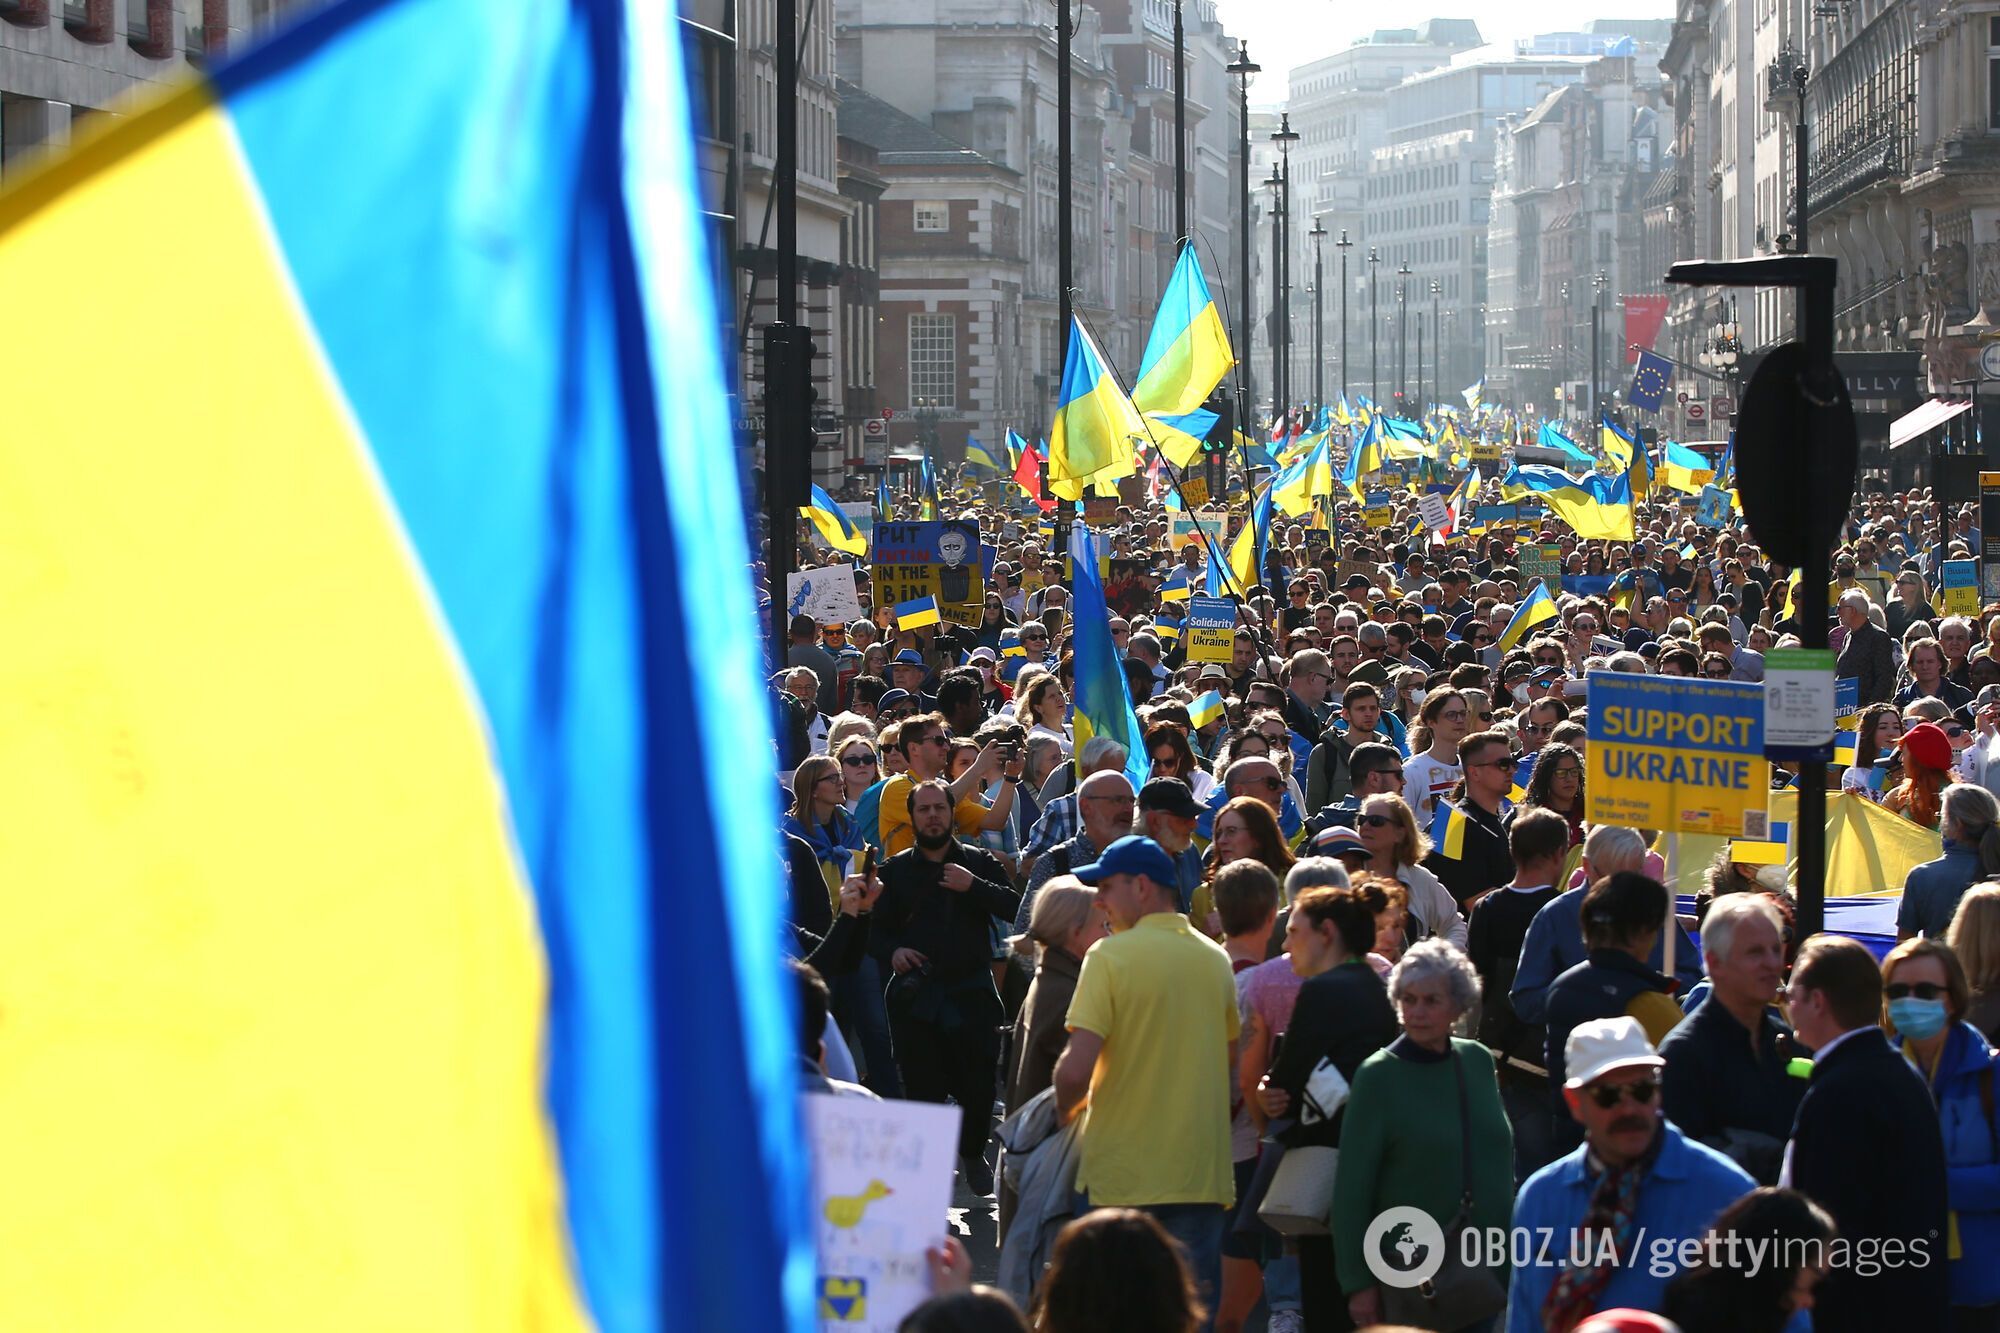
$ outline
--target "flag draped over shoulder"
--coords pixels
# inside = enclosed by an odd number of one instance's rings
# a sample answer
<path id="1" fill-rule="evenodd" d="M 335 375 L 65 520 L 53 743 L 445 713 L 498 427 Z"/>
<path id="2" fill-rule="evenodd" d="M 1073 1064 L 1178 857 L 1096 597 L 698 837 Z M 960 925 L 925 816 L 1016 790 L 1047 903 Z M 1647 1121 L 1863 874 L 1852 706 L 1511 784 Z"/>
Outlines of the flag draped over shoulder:
<path id="1" fill-rule="evenodd" d="M 1136 409 L 1117 384 L 1104 359 L 1080 321 L 1073 319 L 1058 407 L 1051 434 L 1049 462 L 1050 490 L 1064 500 L 1078 500 L 1091 483 L 1109 483 L 1134 473 L 1133 444 L 1146 438 L 1147 430 Z"/>
<path id="2" fill-rule="evenodd" d="M 0 772 L 5 1064 L 0 1327 L 116 1329 L 809 1330 L 814 1256 L 796 1095 L 798 1050 L 771 782 L 745 779 L 745 757 L 769 754 L 771 710 L 736 477 L 715 446 L 731 412 L 681 47 L 666 3 L 372 0 L 315 9 L 242 58 L 121 113 L 0 194 L 0 290 L 38 334 L 0 365 L 11 430 L 0 446 L 8 627 Z M 87 375 L 117 363 L 120 393 L 91 392 Z M 356 132 L 359 109 L 393 133 Z M 168 272 L 200 299 L 163 293 Z"/>
<path id="3" fill-rule="evenodd" d="M 1136 791 L 1145 781 L 1151 765 L 1131 699 L 1127 680 L 1109 628 L 1110 616 L 1099 572 L 1096 541 L 1086 525 L 1078 523 L 1071 526 L 1069 551 L 1073 570 L 1072 620 L 1074 661 L 1073 716 L 1075 751 L 1079 757 L 1085 742 L 1094 735 L 1109 736 L 1127 749 L 1126 773 Z"/>

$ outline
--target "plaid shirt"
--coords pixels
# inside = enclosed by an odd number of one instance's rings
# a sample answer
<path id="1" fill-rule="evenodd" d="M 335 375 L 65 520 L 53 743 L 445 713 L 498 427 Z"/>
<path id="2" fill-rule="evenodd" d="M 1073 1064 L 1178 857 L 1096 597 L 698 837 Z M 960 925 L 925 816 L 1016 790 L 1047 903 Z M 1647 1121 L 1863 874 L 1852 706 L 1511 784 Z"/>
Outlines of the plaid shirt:
<path id="1" fill-rule="evenodd" d="M 1030 832 L 1027 844 L 1023 850 L 1024 863 L 1029 862 L 1061 843 L 1075 837 L 1080 830 L 1078 796 L 1074 791 L 1049 803 L 1043 810 L 1040 818 Z"/>

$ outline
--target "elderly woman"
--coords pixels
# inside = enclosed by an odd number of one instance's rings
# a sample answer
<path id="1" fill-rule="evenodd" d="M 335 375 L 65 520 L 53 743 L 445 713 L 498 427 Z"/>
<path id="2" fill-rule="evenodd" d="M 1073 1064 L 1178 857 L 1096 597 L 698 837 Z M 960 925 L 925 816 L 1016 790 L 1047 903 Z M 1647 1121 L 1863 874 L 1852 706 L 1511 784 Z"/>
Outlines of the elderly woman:
<path id="1" fill-rule="evenodd" d="M 1435 938 L 1413 946 L 1396 965 L 1387 985 L 1403 1031 L 1395 1040 L 1363 1062 L 1354 1077 L 1346 1109 L 1332 1215 L 1337 1271 L 1355 1326 L 1364 1327 L 1383 1320 L 1380 1295 L 1363 1253 L 1363 1239 L 1370 1222 L 1388 1208 L 1415 1207 L 1447 1227 L 1447 1244 L 1457 1244 L 1451 1227 L 1505 1228 L 1511 1215 L 1514 1191 L 1511 1129 L 1500 1099 L 1493 1056 L 1481 1042 L 1452 1037 L 1452 1025 L 1474 1004 L 1480 990 L 1477 973 L 1463 952 Z M 1468 1190 L 1471 1200 L 1469 1213 L 1460 1212 Z M 1496 1272 L 1496 1293 L 1504 1276 Z"/>
<path id="2" fill-rule="evenodd" d="M 2000 1310 L 2000 1271 L 1991 1260 L 2000 1249 L 2000 1204 L 1995 1203 L 1993 1182 L 2000 1173 L 2000 1143 L 1996 1143 L 1991 1107 L 1996 1058 L 1981 1032 L 1965 1020 L 1971 995 L 1967 975 L 1952 948 L 1937 939 L 1912 939 L 1899 944 L 1883 961 L 1884 1030 L 1926 1081 L 1939 1114 L 1945 1150 L 1952 1223 L 1949 1276 L 1954 1328 L 1991 1329 Z"/>
<path id="3" fill-rule="evenodd" d="M 1065 1021 L 1085 952 L 1106 933 L 1105 919 L 1095 908 L 1095 892 L 1070 875 L 1051 878 L 1036 895 L 1027 933 L 1012 940 L 1015 951 L 1035 963 L 1035 973 L 1016 1021 L 1005 1105 L 1009 1114 L 1051 1085 L 1053 1067 L 1067 1041 Z"/>

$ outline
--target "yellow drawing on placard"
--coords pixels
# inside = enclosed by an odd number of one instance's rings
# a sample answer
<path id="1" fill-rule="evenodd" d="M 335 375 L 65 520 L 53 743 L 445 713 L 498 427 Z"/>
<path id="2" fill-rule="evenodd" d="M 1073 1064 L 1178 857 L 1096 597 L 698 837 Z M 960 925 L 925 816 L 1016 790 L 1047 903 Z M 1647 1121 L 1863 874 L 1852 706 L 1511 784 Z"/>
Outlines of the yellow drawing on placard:
<path id="1" fill-rule="evenodd" d="M 871 1180 L 863 1192 L 855 1195 L 830 1196 L 823 1206 L 823 1214 L 827 1222 L 836 1228 L 851 1228 L 860 1224 L 868 1204 L 890 1195 L 894 1192 L 880 1180 Z"/>

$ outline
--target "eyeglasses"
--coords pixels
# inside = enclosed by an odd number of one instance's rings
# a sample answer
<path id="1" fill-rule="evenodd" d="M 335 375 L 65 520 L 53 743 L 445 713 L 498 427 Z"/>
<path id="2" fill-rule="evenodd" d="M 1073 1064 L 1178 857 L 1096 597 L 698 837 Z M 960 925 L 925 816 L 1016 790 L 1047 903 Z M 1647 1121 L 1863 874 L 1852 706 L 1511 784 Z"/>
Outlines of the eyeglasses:
<path id="1" fill-rule="evenodd" d="M 844 766 L 861 768 L 872 766 L 877 763 L 877 756 L 872 753 L 863 754 L 851 753 L 842 757 L 841 761 Z"/>
<path id="2" fill-rule="evenodd" d="M 1515 765 L 1514 759 L 1510 756 L 1503 756 L 1499 758 L 1475 764 L 1466 764 L 1465 768 L 1499 768 L 1512 769 Z"/>
<path id="3" fill-rule="evenodd" d="M 1152 755 L 1152 762 L 1155 768 L 1174 765 L 1178 761 L 1176 753 L 1170 752 L 1163 752 Z"/>
<path id="4" fill-rule="evenodd" d="M 1373 814 L 1365 814 L 1358 817 L 1357 823 L 1365 826 L 1378 828 L 1391 826 L 1399 822 L 1392 816 Z"/>
<path id="5" fill-rule="evenodd" d="M 1581 768 L 1573 767 L 1559 767 L 1551 770 L 1551 779 L 1572 778 L 1580 778 L 1582 774 Z"/>
<path id="6" fill-rule="evenodd" d="M 1912 998 L 1929 1001 L 1945 997 L 1948 993 L 1947 988 L 1934 983 L 1923 982 L 1919 983 L 1891 983 L 1885 986 L 1884 992 L 1888 999 L 1893 1000 Z"/>
<path id="7" fill-rule="evenodd" d="M 1020 642 L 1046 642 L 1049 637 L 1045 634 L 1024 634 L 1020 636 Z"/>
<path id="8" fill-rule="evenodd" d="M 1460 708 L 1442 710 L 1439 714 L 1439 719 L 1445 721 L 1464 721 L 1468 716 L 1468 710 Z"/>
<path id="9" fill-rule="evenodd" d="M 1575 622 L 1574 628 L 1581 633 L 1595 633 L 1599 627 L 1594 621 L 1580 621 Z"/>
<path id="10" fill-rule="evenodd" d="M 1279 732 L 1259 731 L 1258 734 L 1271 745 L 1289 745 L 1289 732 Z"/>
<path id="11" fill-rule="evenodd" d="M 1607 1110 L 1614 1108 L 1627 1096 L 1636 1105 L 1643 1106 L 1651 1104 L 1659 1090 L 1659 1083 L 1650 1077 L 1625 1084 L 1599 1084 L 1586 1089 L 1587 1095 L 1599 1108 Z"/>

